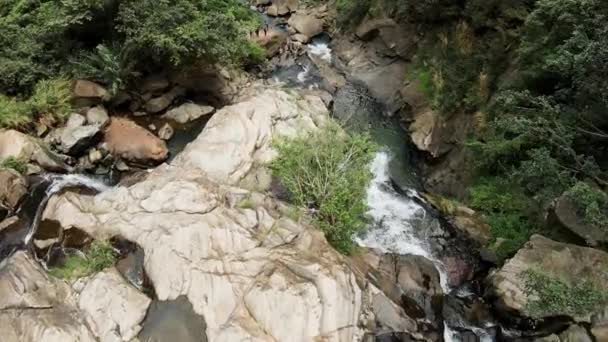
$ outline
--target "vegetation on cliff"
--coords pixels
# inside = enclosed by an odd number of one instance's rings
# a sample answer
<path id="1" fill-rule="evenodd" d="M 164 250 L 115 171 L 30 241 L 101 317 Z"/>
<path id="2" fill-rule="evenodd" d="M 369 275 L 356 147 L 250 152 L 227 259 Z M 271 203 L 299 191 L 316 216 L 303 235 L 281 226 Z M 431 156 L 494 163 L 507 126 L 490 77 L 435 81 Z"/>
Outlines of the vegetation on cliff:
<path id="1" fill-rule="evenodd" d="M 367 210 L 365 193 L 372 176 L 369 167 L 376 148 L 367 135 L 359 134 L 348 135 L 336 124 L 332 123 L 310 135 L 276 142 L 276 146 L 279 156 L 270 164 L 274 175 L 278 177 L 289 193 L 294 204 L 310 210 L 329 241 L 336 249 L 347 254 L 351 252 L 354 246 L 353 238 L 355 234 L 364 228 L 366 224 L 365 214 Z"/>
<path id="2" fill-rule="evenodd" d="M 489 218 L 496 239 L 506 239 L 509 243 L 501 247 L 503 256 L 511 254 L 535 231 L 545 229 L 550 234 L 553 227 L 545 227 L 545 214 L 554 199 L 567 192 L 591 225 L 603 225 L 608 219 L 608 208 L 604 202 L 604 190 L 608 181 L 606 158 L 608 91 L 608 27 L 605 23 L 608 13 L 608 3 L 600 0 L 518 0 L 514 1 L 482 0 L 397 1 L 393 0 L 340 0 L 338 23 L 354 26 L 367 15 L 372 17 L 388 15 L 410 30 L 416 30 L 421 38 L 414 58 L 415 72 L 433 108 L 447 118 L 464 112 L 476 126 L 468 144 L 476 161 L 477 181 L 466 200 Z"/>
<path id="3" fill-rule="evenodd" d="M 39 83 L 51 79 L 62 78 L 85 77 L 101 82 L 115 92 L 127 86 L 136 76 L 170 67 L 178 68 L 200 60 L 212 63 L 219 61 L 223 63 L 245 63 L 262 55 L 260 48 L 253 45 L 247 40 L 247 33 L 259 25 L 258 19 L 240 0 L 209 0 L 205 1 L 187 0 L 170 1 L 162 0 L 137 1 L 131 0 L 74 0 L 52 1 L 0 0 L 0 107 L 0 126 L 19 126 L 31 120 L 34 113 L 19 105 L 40 88 Z"/>

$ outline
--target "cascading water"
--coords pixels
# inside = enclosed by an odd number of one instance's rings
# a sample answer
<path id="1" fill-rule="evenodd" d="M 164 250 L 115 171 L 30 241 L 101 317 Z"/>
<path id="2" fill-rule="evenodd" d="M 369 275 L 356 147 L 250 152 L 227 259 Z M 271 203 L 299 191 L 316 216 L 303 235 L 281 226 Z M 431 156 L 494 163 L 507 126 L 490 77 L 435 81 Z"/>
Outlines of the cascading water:
<path id="1" fill-rule="evenodd" d="M 54 174 L 46 174 L 35 178 L 30 188 L 30 193 L 23 202 L 17 212 L 19 219 L 18 224 L 10 229 L 3 230 L 0 234 L 0 260 L 3 260 L 17 250 L 29 245 L 33 238 L 38 228 L 42 215 L 51 196 L 67 188 L 81 188 L 93 190 L 99 192 L 105 191 L 110 187 L 103 182 L 83 175 L 75 174 L 64 175 Z"/>

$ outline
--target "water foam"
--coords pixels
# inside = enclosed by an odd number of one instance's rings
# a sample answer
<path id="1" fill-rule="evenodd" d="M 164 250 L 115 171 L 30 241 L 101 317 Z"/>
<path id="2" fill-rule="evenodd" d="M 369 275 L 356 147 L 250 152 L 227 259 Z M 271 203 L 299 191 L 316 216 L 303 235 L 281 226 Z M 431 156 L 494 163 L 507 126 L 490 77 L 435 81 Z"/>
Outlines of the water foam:
<path id="1" fill-rule="evenodd" d="M 332 51 L 328 44 L 324 42 L 313 42 L 307 46 L 308 50 L 308 53 L 311 55 L 316 56 L 330 63 L 331 63 L 332 59 Z"/>

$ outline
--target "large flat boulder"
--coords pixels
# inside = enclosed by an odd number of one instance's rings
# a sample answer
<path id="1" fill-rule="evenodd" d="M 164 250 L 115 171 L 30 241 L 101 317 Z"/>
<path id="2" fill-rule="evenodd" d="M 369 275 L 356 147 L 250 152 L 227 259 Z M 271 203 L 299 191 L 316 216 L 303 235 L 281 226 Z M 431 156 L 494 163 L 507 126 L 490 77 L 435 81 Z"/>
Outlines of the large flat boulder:
<path id="1" fill-rule="evenodd" d="M 194 168 L 163 166 L 151 173 L 146 180 L 130 187 L 118 187 L 94 196 L 86 196 L 70 193 L 51 199 L 44 216 L 58 222 L 64 227 L 77 227 L 95 236 L 120 235 L 140 245 L 145 251 L 145 268 L 159 300 L 163 301 L 185 296 L 191 303 L 196 314 L 203 317 L 207 325 L 206 334 L 210 341 L 230 341 L 250 339 L 288 341 L 311 341 L 322 337 L 328 341 L 349 341 L 355 338 L 361 307 L 361 292 L 354 275 L 341 256 L 330 247 L 320 232 L 283 216 L 273 200 L 261 196 L 252 210 L 238 207 L 241 200 L 256 197 L 249 192 L 211 182 L 204 173 Z"/>
<path id="2" fill-rule="evenodd" d="M 320 97 L 313 95 L 299 95 L 276 89 L 268 89 L 255 96 L 249 97 L 234 105 L 224 107 L 215 114 L 207 124 L 199 137 L 188 145 L 172 164 L 177 167 L 193 167 L 204 171 L 212 180 L 222 183 L 237 184 L 259 165 L 267 164 L 275 154 L 271 146 L 273 139 L 283 136 L 294 136 L 308 132 L 324 124 L 328 116 L 328 111 Z"/>
<path id="3" fill-rule="evenodd" d="M 496 273 L 491 278 L 492 290 L 497 299 L 498 307 L 530 318 L 542 318 L 563 315 L 570 315 L 577 321 L 589 322 L 594 311 L 589 311 L 572 313 L 564 312 L 554 305 L 539 306 L 532 304 L 540 299 L 540 295 L 534 287 L 530 285 L 529 276 L 530 272 L 543 275 L 546 279 L 559 281 L 564 285 L 570 287 L 586 283 L 597 291 L 608 293 L 608 253 L 603 251 L 554 241 L 539 235 L 534 235 L 526 245 Z M 564 298 L 553 298 L 557 301 Z"/>

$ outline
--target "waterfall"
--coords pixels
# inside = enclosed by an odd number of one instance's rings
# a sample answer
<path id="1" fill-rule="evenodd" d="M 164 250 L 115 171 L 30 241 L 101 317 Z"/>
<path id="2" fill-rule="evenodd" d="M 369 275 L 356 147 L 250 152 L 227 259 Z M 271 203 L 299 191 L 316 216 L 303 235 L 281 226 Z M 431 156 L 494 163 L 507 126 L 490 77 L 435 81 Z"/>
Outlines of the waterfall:
<path id="1" fill-rule="evenodd" d="M 443 291 L 446 295 L 452 290 L 448 285 L 447 275 L 441 262 L 435 258 L 431 247 L 428 241 L 428 227 L 424 224 L 416 224 L 422 222 L 429 222 L 428 211 L 412 198 L 418 197 L 414 190 L 410 190 L 409 198 L 398 193 L 393 187 L 390 180 L 389 164 L 391 160 L 391 154 L 387 151 L 382 151 L 377 153 L 370 167 L 373 178 L 367 190 L 368 215 L 372 218 L 372 223 L 365 235 L 357 238 L 356 242 L 362 246 L 377 249 L 385 253 L 408 254 L 422 256 L 432 261 L 439 273 Z M 493 342 L 493 337 L 481 328 L 464 326 L 460 327 L 474 332 L 479 337 L 481 342 Z M 461 342 L 453 328 L 444 323 L 444 342 Z"/>
<path id="2" fill-rule="evenodd" d="M 28 245 L 31 241 L 36 232 L 49 199 L 53 195 L 67 188 L 74 187 L 90 189 L 99 192 L 106 191 L 109 187 L 101 181 L 93 179 L 84 175 L 76 174 L 61 175 L 57 174 L 46 174 L 41 177 L 41 181 L 35 186 L 39 188 L 33 190 L 31 196 L 25 204 L 20 210 L 19 215 L 22 219 L 29 219 L 29 225 L 27 232 L 23 240 L 23 245 Z M 31 211 L 34 211 L 33 216 Z"/>

